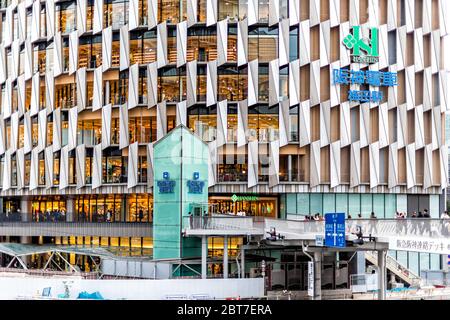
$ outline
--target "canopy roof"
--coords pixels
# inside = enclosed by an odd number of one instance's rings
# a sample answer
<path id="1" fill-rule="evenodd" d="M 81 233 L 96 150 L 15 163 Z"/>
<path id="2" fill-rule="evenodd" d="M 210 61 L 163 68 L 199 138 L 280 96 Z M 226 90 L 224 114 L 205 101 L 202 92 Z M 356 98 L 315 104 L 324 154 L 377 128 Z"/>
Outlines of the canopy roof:
<path id="1" fill-rule="evenodd" d="M 106 248 L 102 247 L 97 247 L 78 245 L 42 245 L 30 244 L 8 243 L 0 243 L 0 252 L 11 256 L 16 257 L 26 256 L 34 254 L 41 254 L 50 252 L 71 253 L 83 255 L 94 256 L 105 258 L 119 258 L 123 259 L 123 256 L 119 256 L 115 254 Z"/>

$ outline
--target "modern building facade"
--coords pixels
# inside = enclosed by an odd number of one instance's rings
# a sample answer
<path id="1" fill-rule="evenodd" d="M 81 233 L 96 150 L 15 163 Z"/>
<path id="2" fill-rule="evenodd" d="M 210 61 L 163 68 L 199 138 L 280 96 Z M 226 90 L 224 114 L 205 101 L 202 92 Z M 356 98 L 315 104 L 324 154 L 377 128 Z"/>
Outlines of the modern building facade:
<path id="1" fill-rule="evenodd" d="M 151 224 L 153 208 L 153 145 L 179 124 L 185 125 L 209 145 L 209 204 L 214 212 L 291 219 L 314 213 L 341 212 L 368 217 L 372 211 L 379 218 L 393 218 L 396 211 L 430 211 L 434 218 L 444 209 L 443 191 L 448 182 L 445 112 L 449 103 L 443 59 L 445 55 L 444 39 L 450 28 L 445 18 L 449 12 L 447 0 L 143 0 L 5 1 L 1 3 L 0 83 L 2 90 L 0 128 L 0 173 L 3 218 L 34 222 L 59 220 L 85 222 L 135 222 Z M 51 239 L 55 242 L 121 246 L 152 249 L 152 236 L 108 236 L 69 234 Z M 435 268 L 440 258 L 413 254 L 405 263 L 422 268 Z M 230 248 L 240 243 L 241 239 L 233 239 Z M 20 241 L 45 242 L 42 238 Z"/>

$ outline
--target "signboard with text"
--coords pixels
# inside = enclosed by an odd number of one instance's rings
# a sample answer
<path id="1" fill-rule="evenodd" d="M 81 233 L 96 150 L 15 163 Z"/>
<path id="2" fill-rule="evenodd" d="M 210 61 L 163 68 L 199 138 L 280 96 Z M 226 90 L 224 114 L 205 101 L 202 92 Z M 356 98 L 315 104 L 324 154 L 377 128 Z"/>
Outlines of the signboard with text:
<path id="1" fill-rule="evenodd" d="M 432 238 L 410 237 L 393 237 L 389 239 L 389 249 L 392 250 L 420 252 L 438 254 L 446 255 L 450 255 L 450 239 L 442 238 Z"/>
<path id="2" fill-rule="evenodd" d="M 346 246 L 345 233 L 345 213 L 326 213 L 325 216 L 325 247 L 334 247 L 343 248 Z"/>

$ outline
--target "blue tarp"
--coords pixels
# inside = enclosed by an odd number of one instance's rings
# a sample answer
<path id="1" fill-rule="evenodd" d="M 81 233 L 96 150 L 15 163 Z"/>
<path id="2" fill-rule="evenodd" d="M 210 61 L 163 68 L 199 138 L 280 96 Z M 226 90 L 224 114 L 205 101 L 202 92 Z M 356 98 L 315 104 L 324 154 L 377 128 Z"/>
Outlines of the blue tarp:
<path id="1" fill-rule="evenodd" d="M 82 291 L 84 292 L 80 292 L 77 299 L 91 299 L 100 300 L 104 300 L 104 299 L 100 293 L 98 291 L 90 294 L 88 292 Z"/>

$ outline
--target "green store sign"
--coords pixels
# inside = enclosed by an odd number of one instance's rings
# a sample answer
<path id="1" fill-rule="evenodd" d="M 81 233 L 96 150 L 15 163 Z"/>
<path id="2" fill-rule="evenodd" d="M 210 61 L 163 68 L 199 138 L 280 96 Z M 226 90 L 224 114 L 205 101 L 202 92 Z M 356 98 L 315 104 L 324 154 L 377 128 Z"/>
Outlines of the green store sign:
<path id="1" fill-rule="evenodd" d="M 233 202 L 242 201 L 259 201 L 259 196 L 239 196 L 235 194 L 232 195 L 231 199 Z"/>
<path id="2" fill-rule="evenodd" d="M 351 61 L 354 63 L 362 63 L 369 64 L 378 63 L 379 59 L 378 38 L 379 32 L 378 28 L 370 28 L 370 38 L 362 38 L 360 25 L 352 27 L 353 33 L 348 35 L 344 38 L 343 43 L 347 48 L 347 49 L 352 50 Z"/>

